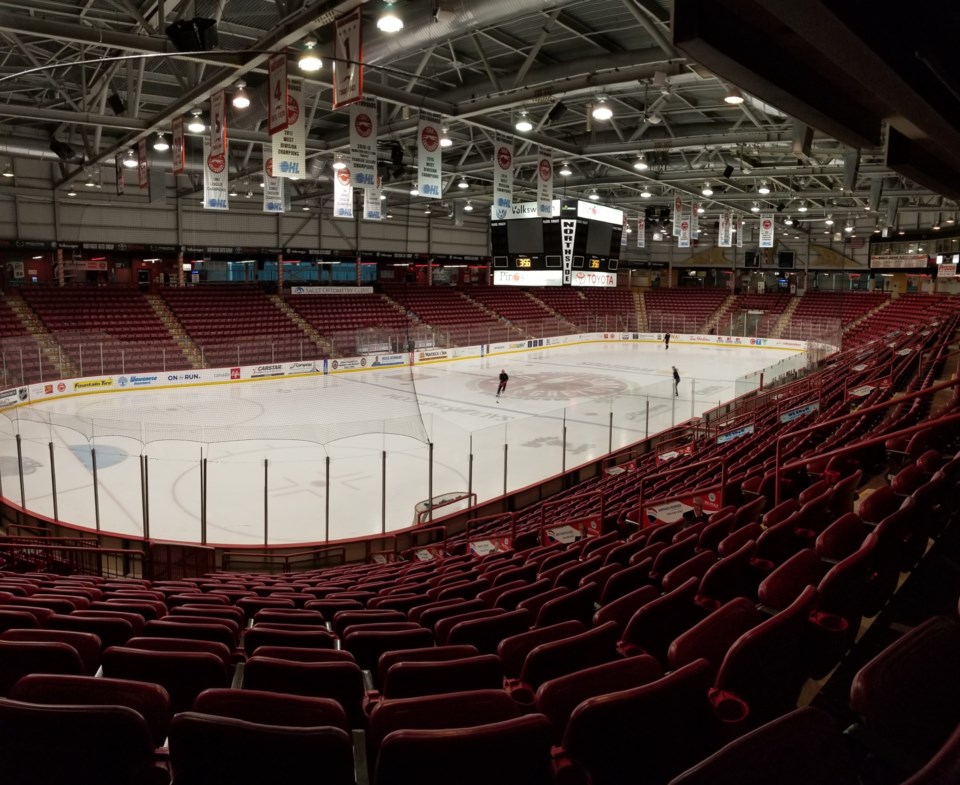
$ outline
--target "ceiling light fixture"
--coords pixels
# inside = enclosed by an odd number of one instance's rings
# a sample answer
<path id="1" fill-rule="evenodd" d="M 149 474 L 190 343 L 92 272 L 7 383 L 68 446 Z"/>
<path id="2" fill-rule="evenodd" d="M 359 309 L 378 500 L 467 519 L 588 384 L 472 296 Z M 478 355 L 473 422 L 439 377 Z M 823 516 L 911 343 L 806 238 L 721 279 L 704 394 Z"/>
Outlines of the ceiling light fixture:
<path id="1" fill-rule="evenodd" d="M 236 188 L 235 187 L 231 187 L 228 193 L 228 196 L 233 197 L 239 196 Z"/>
<path id="2" fill-rule="evenodd" d="M 245 198 L 249 199 L 252 198 L 253 194 L 254 193 L 250 190 L 248 190 L 245 195 Z"/>
<path id="3" fill-rule="evenodd" d="M 533 125 L 526 111 L 521 111 L 515 125 L 516 130 L 522 133 L 526 133 L 533 130 Z"/>
<path id="4" fill-rule="evenodd" d="M 592 115 L 593 119 L 600 121 L 610 120 L 613 116 L 613 111 L 603 98 L 596 104 L 595 104 L 592 110 Z"/>
<path id="5" fill-rule="evenodd" d="M 410 190 L 409 194 L 412 196 L 419 196 L 419 192 L 418 188 L 415 187 Z"/>
<path id="6" fill-rule="evenodd" d="M 394 33 L 398 32 L 403 28 L 404 24 L 393 8 L 394 0 L 385 0 L 386 7 L 377 21 L 377 28 L 381 31 L 387 33 Z"/>
<path id="7" fill-rule="evenodd" d="M 138 161 L 136 156 L 132 148 L 127 151 L 122 163 L 124 167 L 133 169 L 138 167 Z"/>
<path id="8" fill-rule="evenodd" d="M 573 172 L 568 163 L 569 162 L 564 161 L 558 172 L 559 175 L 565 177 L 572 176 Z"/>
<path id="9" fill-rule="evenodd" d="M 311 208 L 310 208 L 309 204 L 306 204 L 306 203 L 302 206 L 301 210 L 304 211 L 310 211 Z"/>
<path id="10" fill-rule="evenodd" d="M 805 202 L 801 202 L 800 206 L 798 207 L 798 211 L 801 212 L 805 212 L 809 209 L 808 208 Z"/>
<path id="11" fill-rule="evenodd" d="M 70 197 L 74 197 L 77 195 L 75 190 L 71 187 L 67 192 L 67 196 Z"/>
<path id="12" fill-rule="evenodd" d="M 648 199 L 652 197 L 653 195 L 651 191 L 648 188 L 644 187 L 640 194 L 641 198 Z"/>
<path id="13" fill-rule="evenodd" d="M 465 206 L 464 205 L 464 210 L 467 212 L 471 212 L 475 209 L 474 208 L 469 200 Z"/>
<path id="14" fill-rule="evenodd" d="M 757 202 L 754 202 L 751 207 L 750 211 L 755 213 L 759 212 L 760 208 Z"/>
<path id="15" fill-rule="evenodd" d="M 832 214 L 828 214 L 824 221 L 825 225 L 827 226 L 831 226 L 834 224 L 834 220 L 832 218 Z"/>
<path id="16" fill-rule="evenodd" d="M 448 127 L 442 127 L 442 135 L 440 141 L 440 146 L 443 148 L 450 148 L 453 144 L 453 140 L 448 136 Z"/>
<path id="17" fill-rule="evenodd" d="M 202 133 L 207 129 L 201 119 L 201 109 L 194 109 L 192 112 L 192 117 L 187 126 L 188 130 L 193 133 Z"/>
<path id="18" fill-rule="evenodd" d="M 154 150 L 160 152 L 164 152 L 168 150 L 170 146 L 167 142 L 162 132 L 158 132 L 155 141 L 153 145 Z"/>
<path id="19" fill-rule="evenodd" d="M 338 171 L 346 168 L 347 165 L 340 154 L 336 154 L 334 161 L 332 164 L 332 168 Z"/>
<path id="20" fill-rule="evenodd" d="M 233 106 L 238 109 L 247 109 L 250 105 L 250 100 L 245 91 L 245 82 L 241 80 L 236 83 L 237 91 L 234 95 L 232 101 Z"/>
<path id="21" fill-rule="evenodd" d="M 758 193 L 762 195 L 766 195 L 770 193 L 770 189 L 767 184 L 766 180 L 762 180 L 758 189 Z"/>
<path id="22" fill-rule="evenodd" d="M 644 171 L 649 168 L 644 156 L 641 152 L 634 164 L 634 168 L 639 171 Z"/>
<path id="23" fill-rule="evenodd" d="M 844 227 L 844 231 L 848 233 L 852 233 L 854 231 L 854 227 L 852 223 L 848 222 Z"/>
<path id="24" fill-rule="evenodd" d="M 595 201 L 599 200 L 600 196 L 596 189 L 594 189 L 589 193 L 588 198 L 591 200 Z"/>
<path id="25" fill-rule="evenodd" d="M 465 176 L 462 176 L 457 185 L 458 189 L 467 189 L 470 187 L 468 182 Z"/>
<path id="26" fill-rule="evenodd" d="M 6 164 L 3 169 L 2 176 L 6 178 L 10 178 L 14 177 L 14 173 L 11 164 Z"/>
<path id="27" fill-rule="evenodd" d="M 92 188 L 96 187 L 96 183 L 92 175 L 93 174 L 89 174 L 85 182 L 85 187 Z"/>
<path id="28" fill-rule="evenodd" d="M 744 98 L 740 91 L 736 88 L 731 87 L 727 89 L 727 91 L 724 97 L 724 101 L 728 104 L 733 105 L 738 105 L 744 103 Z"/>
<path id="29" fill-rule="evenodd" d="M 784 224 L 788 226 L 790 226 L 794 223 L 792 218 L 788 215 L 787 215 L 784 220 Z"/>
<path id="30" fill-rule="evenodd" d="M 931 229 L 935 231 L 939 231 L 941 228 L 940 218 L 939 215 L 938 216 L 933 223 L 931 227 Z"/>
<path id="31" fill-rule="evenodd" d="M 698 215 L 702 215 L 705 213 L 705 209 L 703 205 L 702 204 L 697 206 L 697 210 L 696 211 Z"/>
<path id="32" fill-rule="evenodd" d="M 315 49 L 317 45 L 317 40 L 311 37 L 304 40 L 304 50 L 299 59 L 298 64 L 300 70 L 307 72 L 317 72 L 322 66 L 322 61 Z"/>
<path id="33" fill-rule="evenodd" d="M 710 185 L 708 181 L 704 186 L 702 190 L 702 195 L 707 197 L 712 196 L 714 192 Z"/>

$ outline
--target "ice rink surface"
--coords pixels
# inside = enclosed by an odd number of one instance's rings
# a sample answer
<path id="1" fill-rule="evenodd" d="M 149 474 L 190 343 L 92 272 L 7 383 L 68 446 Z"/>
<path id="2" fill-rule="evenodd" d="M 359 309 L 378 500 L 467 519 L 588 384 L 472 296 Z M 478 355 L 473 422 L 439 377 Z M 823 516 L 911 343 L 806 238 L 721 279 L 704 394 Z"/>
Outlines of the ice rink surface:
<path id="1" fill-rule="evenodd" d="M 755 387 L 761 369 L 767 378 L 804 365 L 804 353 L 764 348 L 672 344 L 671 348 L 642 342 L 584 344 L 391 369 L 159 390 L 138 390 L 64 398 L 9 412 L 0 421 L 0 477 L 5 497 L 20 503 L 14 433 L 22 434 L 26 508 L 53 518 L 50 442 L 53 446 L 59 520 L 93 528 L 96 521 L 91 449 L 95 447 L 100 525 L 104 531 L 141 535 L 144 521 L 140 455 L 145 456 L 150 537 L 199 542 L 201 530 L 201 458 L 207 459 L 207 542 L 245 545 L 320 542 L 394 530 L 412 525 L 416 502 L 447 492 L 472 490 L 480 501 L 535 483 L 694 416 Z M 507 390 L 498 402 L 495 393 L 501 368 L 511 376 Z M 682 376 L 677 397 L 673 395 L 672 364 Z M 432 491 L 429 441 L 433 444 Z"/>

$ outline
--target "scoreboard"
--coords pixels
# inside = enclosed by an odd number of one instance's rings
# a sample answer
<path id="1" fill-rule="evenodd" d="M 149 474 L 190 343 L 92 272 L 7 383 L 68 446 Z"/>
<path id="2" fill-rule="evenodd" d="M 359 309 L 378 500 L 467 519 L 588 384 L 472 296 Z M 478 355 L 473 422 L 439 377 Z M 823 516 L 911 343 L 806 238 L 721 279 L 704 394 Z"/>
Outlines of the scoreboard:
<path id="1" fill-rule="evenodd" d="M 494 284 L 501 285 L 536 286 L 576 286 L 615 287 L 621 247 L 624 217 L 622 211 L 589 202 L 554 199 L 551 218 L 537 218 L 537 203 L 514 203 L 505 219 L 497 220 L 491 208 L 491 242 L 493 261 Z"/>

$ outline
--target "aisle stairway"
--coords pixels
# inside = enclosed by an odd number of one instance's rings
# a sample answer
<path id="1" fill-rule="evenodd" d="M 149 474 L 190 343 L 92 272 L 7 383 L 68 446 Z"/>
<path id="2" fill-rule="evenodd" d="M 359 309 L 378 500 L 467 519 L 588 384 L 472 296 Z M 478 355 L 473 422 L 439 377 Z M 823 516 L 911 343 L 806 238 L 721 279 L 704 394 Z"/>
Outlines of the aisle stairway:
<path id="1" fill-rule="evenodd" d="M 318 348 L 317 358 L 324 357 L 334 356 L 335 353 L 332 344 L 285 302 L 281 296 L 275 294 L 269 296 L 287 316 L 300 327 L 301 330 L 308 335 L 313 342 Z M 314 359 L 316 358 L 305 358 L 303 359 Z"/>
<path id="2" fill-rule="evenodd" d="M 157 315 L 194 369 L 198 369 L 203 367 L 202 355 L 195 343 L 190 339 L 182 325 L 160 296 L 148 294 L 144 296 Z"/>
<path id="3" fill-rule="evenodd" d="M 30 305 L 17 294 L 9 294 L 4 298 L 29 335 L 34 339 L 41 349 L 43 356 L 43 378 L 71 378 L 79 375 L 78 371 L 66 355 L 60 351 L 56 339 L 47 329 Z M 56 373 L 49 373 L 50 368 L 56 369 Z"/>
<path id="4" fill-rule="evenodd" d="M 789 324 L 800 301 L 801 297 L 792 297 L 787 307 L 780 316 L 773 327 L 771 334 L 771 338 L 780 338 L 785 327 Z"/>

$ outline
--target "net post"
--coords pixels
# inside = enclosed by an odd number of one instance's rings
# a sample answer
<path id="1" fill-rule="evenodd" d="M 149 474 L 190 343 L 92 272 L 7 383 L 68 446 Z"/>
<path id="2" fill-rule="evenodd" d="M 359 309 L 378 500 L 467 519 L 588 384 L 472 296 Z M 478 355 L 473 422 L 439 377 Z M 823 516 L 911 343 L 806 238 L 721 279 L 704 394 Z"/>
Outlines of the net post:
<path id="1" fill-rule="evenodd" d="M 23 466 L 22 443 L 21 435 L 17 432 L 16 436 L 17 452 L 18 468 L 20 491 L 21 507 L 25 509 L 25 496 L 24 473 Z"/>
<path id="2" fill-rule="evenodd" d="M 141 480 L 142 523 L 144 540 L 149 540 L 150 536 L 149 529 L 149 510 L 148 487 L 148 470 L 147 457 L 141 453 L 140 458 Z"/>
<path id="3" fill-rule="evenodd" d="M 264 547 L 268 546 L 269 539 L 268 534 L 269 510 L 268 487 L 268 459 L 264 457 Z"/>
<path id="4" fill-rule="evenodd" d="M 53 503 L 53 517 L 55 521 L 59 521 L 58 509 L 57 488 L 55 461 L 54 446 L 51 440 L 48 444 L 50 463 L 52 499 Z"/>
<path id="5" fill-rule="evenodd" d="M 649 425 L 650 411 L 650 407 L 649 396 L 646 400 L 645 411 L 645 439 L 649 437 Z"/>
<path id="6" fill-rule="evenodd" d="M 613 421 L 612 398 L 611 401 L 611 409 L 609 413 L 608 441 L 608 454 L 613 452 L 612 444 L 613 440 Z"/>
<path id="7" fill-rule="evenodd" d="M 94 446 L 91 449 L 91 458 L 93 485 L 95 521 L 96 530 L 99 532 L 101 527 L 99 498 L 98 475 L 98 470 L 96 454 L 96 450 Z"/>
<path id="8" fill-rule="evenodd" d="M 567 431 L 566 420 L 566 408 L 564 408 L 563 413 L 562 438 L 562 452 L 561 473 L 565 472 L 566 466 Z"/>
<path id="9" fill-rule="evenodd" d="M 386 488 L 386 474 L 387 454 L 386 450 L 382 450 L 381 488 L 382 501 L 381 506 L 381 533 L 386 534 L 386 497 L 387 493 Z"/>
<path id="10" fill-rule="evenodd" d="M 428 441 L 429 449 L 428 486 L 428 497 L 432 499 L 434 494 L 434 444 L 431 440 L 429 443 Z M 432 522 L 433 518 L 433 508 L 432 504 L 429 513 L 429 521 Z"/>
<path id="11" fill-rule="evenodd" d="M 201 535 L 201 544 L 206 545 L 207 539 L 207 458 L 201 457 L 200 469 L 201 507 L 200 513 Z"/>
<path id="12" fill-rule="evenodd" d="M 691 378 L 691 407 L 690 416 L 692 420 L 695 416 L 695 378 Z"/>
<path id="13" fill-rule="evenodd" d="M 507 493 L 508 461 L 508 444 L 505 440 L 504 447 L 503 486 L 503 494 L 506 495 Z"/>
<path id="14" fill-rule="evenodd" d="M 468 472 L 468 493 L 472 493 L 473 489 L 473 471 L 474 457 L 472 445 L 473 438 L 471 433 L 469 437 Z"/>
<path id="15" fill-rule="evenodd" d="M 329 542 L 330 518 L 330 492 L 331 488 L 330 481 L 330 466 L 331 460 L 328 454 L 325 458 L 325 542 Z"/>

